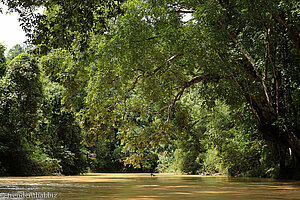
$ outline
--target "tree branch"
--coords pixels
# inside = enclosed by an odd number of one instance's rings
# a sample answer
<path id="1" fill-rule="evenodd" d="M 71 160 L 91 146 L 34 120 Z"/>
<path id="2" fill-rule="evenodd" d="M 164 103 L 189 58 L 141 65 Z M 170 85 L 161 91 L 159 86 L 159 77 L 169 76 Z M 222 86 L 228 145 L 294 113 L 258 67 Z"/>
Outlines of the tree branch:
<path id="1" fill-rule="evenodd" d="M 147 38 L 146 38 L 142 40 L 131 41 L 134 42 L 143 42 L 155 39 L 159 38 L 159 36 L 155 36 Z"/>
<path id="2" fill-rule="evenodd" d="M 179 9 L 181 10 L 176 10 L 175 12 L 179 13 L 192 14 L 196 11 L 192 10 L 185 10 Z"/>
<path id="3" fill-rule="evenodd" d="M 178 57 L 182 56 L 184 54 L 182 53 L 178 54 L 177 54 L 173 56 L 167 60 L 161 65 L 155 69 L 152 73 L 148 74 L 147 77 L 153 76 L 154 75 L 162 68 L 167 64 L 172 61 Z"/>
<path id="4" fill-rule="evenodd" d="M 133 90 L 136 86 L 136 84 L 137 84 L 140 77 L 144 76 L 144 73 L 140 74 L 136 77 L 136 79 L 133 83 L 132 87 L 127 91 L 128 93 Z"/>
<path id="5" fill-rule="evenodd" d="M 228 34 L 232 41 L 238 45 L 242 53 L 249 62 L 253 68 L 257 76 L 261 79 L 262 79 L 261 75 L 257 69 L 256 69 L 254 60 L 249 53 L 244 47 L 244 45 L 236 40 L 233 36 L 226 28 L 224 24 L 220 21 L 219 22 L 219 23 L 223 29 L 224 30 L 225 30 L 227 34 Z"/>
<path id="6" fill-rule="evenodd" d="M 295 45 L 295 47 L 299 56 L 300 56 L 300 33 L 298 29 L 294 26 L 289 25 L 281 16 L 277 15 L 276 17 L 275 15 L 275 19 L 281 24 L 290 32 L 292 40 L 294 41 Z"/>
<path id="7" fill-rule="evenodd" d="M 219 23 L 221 26 L 227 33 L 233 42 L 236 43 L 239 47 L 241 51 L 246 58 L 250 63 L 255 72 L 256 75 L 261 81 L 264 91 L 268 105 L 271 111 L 274 112 L 274 108 L 272 106 L 272 99 L 270 97 L 267 86 L 266 87 L 265 81 L 264 79 L 255 66 L 255 64 L 254 60 L 249 53 L 244 47 L 244 45 L 236 40 L 230 32 L 229 32 L 221 21 L 219 21 Z"/>
<path id="8" fill-rule="evenodd" d="M 138 82 L 138 80 L 142 77 L 150 77 L 154 75 L 167 64 L 172 61 L 178 57 L 184 55 L 181 53 L 179 54 L 177 54 L 173 56 L 167 60 L 161 65 L 155 69 L 154 70 L 152 73 L 148 74 L 144 72 L 143 73 L 138 75 L 133 83 L 131 88 L 126 92 L 128 92 L 132 91 L 136 86 Z"/>
<path id="9" fill-rule="evenodd" d="M 198 122 L 201 122 L 199 121 L 208 117 L 210 117 L 214 114 L 210 113 L 208 114 L 207 114 L 198 119 L 194 122 L 193 122 L 192 126 L 194 127 Z"/>
<path id="10" fill-rule="evenodd" d="M 279 88 L 278 71 L 276 65 L 273 61 L 272 56 L 271 58 L 270 41 L 270 37 L 268 29 L 267 32 L 267 41 L 268 39 L 267 48 L 268 57 L 272 66 L 274 79 L 275 79 L 275 100 L 276 110 L 275 108 L 277 116 L 279 115 Z"/>
<path id="11" fill-rule="evenodd" d="M 175 97 L 173 101 L 168 105 L 158 111 L 161 111 L 169 107 L 173 107 L 178 100 L 180 100 L 183 94 L 185 89 L 188 88 L 197 83 L 202 82 L 206 83 L 207 82 L 218 82 L 219 80 L 225 78 L 223 79 L 231 80 L 231 77 L 215 75 L 205 75 L 201 76 L 197 76 L 193 78 L 188 82 L 185 83 L 181 88 Z"/>

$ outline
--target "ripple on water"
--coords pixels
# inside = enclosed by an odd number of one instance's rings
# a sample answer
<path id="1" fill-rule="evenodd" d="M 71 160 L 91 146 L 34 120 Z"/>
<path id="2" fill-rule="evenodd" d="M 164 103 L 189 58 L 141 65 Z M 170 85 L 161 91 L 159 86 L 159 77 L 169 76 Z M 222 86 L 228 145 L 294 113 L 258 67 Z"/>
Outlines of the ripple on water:
<path id="1" fill-rule="evenodd" d="M 154 178 L 149 175 L 139 175 L 129 174 L 127 177 L 126 174 L 94 174 L 91 176 L 86 175 L 82 176 L 43 177 L 36 177 L 0 178 L 0 195 L 11 193 L 30 192 L 50 192 L 57 193 L 60 199 L 84 199 L 88 200 L 97 199 L 139 199 L 182 199 L 223 199 L 221 200 L 230 199 L 230 200 L 239 199 L 253 200 L 260 199 L 300 199 L 300 182 L 286 182 L 263 179 L 230 179 L 222 177 L 217 177 L 213 178 L 209 177 L 191 176 L 170 176 L 156 175 Z"/>

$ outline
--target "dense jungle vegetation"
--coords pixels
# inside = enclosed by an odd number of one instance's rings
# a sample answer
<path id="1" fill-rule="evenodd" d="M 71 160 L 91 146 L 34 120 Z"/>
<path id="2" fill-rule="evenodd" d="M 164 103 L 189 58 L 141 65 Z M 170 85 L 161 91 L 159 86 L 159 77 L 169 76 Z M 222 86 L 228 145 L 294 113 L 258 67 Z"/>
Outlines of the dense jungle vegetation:
<path id="1" fill-rule="evenodd" d="M 96 172 L 120 171 L 133 172 L 169 172 L 193 174 L 204 173 L 220 173 L 232 176 L 244 176 L 290 178 L 300 178 L 300 138 L 299 123 L 300 93 L 300 2 L 296 0 L 188 0 L 184 1 L 160 0 L 81 0 L 36 0 L 0 0 L 12 11 L 19 12 L 21 25 L 29 37 L 27 46 L 16 45 L 5 55 L 5 46 L 0 44 L 0 175 L 16 175 L 77 174 L 89 171 Z M 33 12 L 39 8 L 44 8 L 43 13 Z"/>

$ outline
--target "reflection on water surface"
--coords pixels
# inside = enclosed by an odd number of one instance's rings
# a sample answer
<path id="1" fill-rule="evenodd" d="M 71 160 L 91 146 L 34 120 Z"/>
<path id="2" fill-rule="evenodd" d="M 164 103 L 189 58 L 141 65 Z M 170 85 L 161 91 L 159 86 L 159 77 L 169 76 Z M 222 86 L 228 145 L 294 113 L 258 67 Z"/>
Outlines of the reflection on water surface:
<path id="1" fill-rule="evenodd" d="M 100 173 L 98 174 L 88 174 L 81 176 L 61 176 L 27 177 L 4 177 L 0 178 L 0 199 L 51 199 L 49 198 L 41 198 L 41 195 L 52 195 L 56 194 L 56 199 L 85 199 L 89 200 L 96 199 L 137 199 L 141 200 L 162 199 L 228 199 L 232 200 L 237 199 L 253 200 L 256 199 L 300 199 L 300 181 L 280 181 L 268 179 L 248 178 L 207 177 L 183 175 L 173 175 L 159 174 L 152 178 L 149 174 L 107 174 Z M 34 198 L 29 198 L 29 194 L 36 195 Z"/>

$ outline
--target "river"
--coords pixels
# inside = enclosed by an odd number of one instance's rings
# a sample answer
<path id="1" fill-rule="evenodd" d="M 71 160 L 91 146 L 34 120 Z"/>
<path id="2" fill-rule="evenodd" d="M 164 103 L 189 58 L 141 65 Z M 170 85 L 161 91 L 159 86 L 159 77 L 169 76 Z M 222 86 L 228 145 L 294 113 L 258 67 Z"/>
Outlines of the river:
<path id="1" fill-rule="evenodd" d="M 206 177 L 193 175 L 181 175 L 157 174 L 153 177 L 148 174 L 132 174 L 99 173 L 95 174 L 88 174 L 80 176 L 50 176 L 28 177 L 4 177 L 0 178 L 0 199 L 61 199 L 65 200 L 82 199 L 90 200 L 99 199 L 131 199 L 129 200 L 137 199 L 141 200 L 164 199 L 172 200 L 177 199 L 199 199 L 203 200 L 210 199 L 230 200 L 239 199 L 247 200 L 276 199 L 287 199 L 291 200 L 296 199 L 300 199 L 300 181 L 281 181 L 269 179 L 251 178 Z"/>

